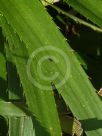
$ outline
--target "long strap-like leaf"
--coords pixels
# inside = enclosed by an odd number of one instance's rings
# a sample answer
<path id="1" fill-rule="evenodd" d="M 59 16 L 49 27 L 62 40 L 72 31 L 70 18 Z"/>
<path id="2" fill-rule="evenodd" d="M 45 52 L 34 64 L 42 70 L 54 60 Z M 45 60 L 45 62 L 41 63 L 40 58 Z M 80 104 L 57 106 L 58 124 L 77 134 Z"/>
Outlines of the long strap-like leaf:
<path id="1" fill-rule="evenodd" d="M 59 77 L 56 80 L 52 81 L 56 86 L 63 97 L 67 105 L 69 105 L 72 111 L 77 118 L 81 120 L 82 125 L 88 136 L 94 136 L 98 135 L 101 136 L 102 134 L 101 122 L 102 118 L 102 104 L 100 100 L 96 94 L 93 88 L 86 75 L 82 69 L 73 52 L 67 43 L 64 38 L 60 33 L 51 19 L 38 0 L 6 0 L 6 3 L 4 0 L 0 0 L 1 5 L 0 6 L 0 10 L 14 30 L 19 36 L 21 41 L 23 41 L 24 45 L 14 38 L 14 41 L 22 45 L 18 48 L 21 48 L 21 54 L 25 55 L 25 57 L 28 52 L 28 55 L 32 54 L 31 59 L 35 57 L 32 64 L 31 70 L 34 80 L 38 81 L 42 84 L 50 86 L 50 82 L 45 81 L 40 79 L 39 74 L 36 69 L 38 62 L 40 57 L 49 56 L 49 61 L 46 61 L 43 65 L 43 71 L 48 75 L 50 74 L 49 70 L 55 70 L 59 73 Z M 16 62 L 17 68 L 25 91 L 27 99 L 30 109 L 37 109 L 36 113 L 40 118 L 44 122 L 49 124 L 50 127 L 51 119 L 55 118 L 52 113 L 49 120 L 49 115 L 46 111 L 48 111 L 48 107 L 47 102 L 51 106 L 49 107 L 50 111 L 54 110 L 52 97 L 50 97 L 51 93 L 50 91 L 46 92 L 47 91 L 41 93 L 41 88 L 37 89 L 36 87 L 31 87 L 34 86 L 28 81 L 25 68 L 25 63 L 24 56 L 19 58 L 19 65 L 17 60 Z M 59 135 L 59 132 L 56 127 L 58 122 L 57 121 L 48 129 L 52 130 L 52 126 L 54 125 L 55 135 Z M 59 87 L 59 82 L 63 80 L 64 77 L 66 83 Z M 58 57 L 59 63 L 54 57 L 50 58 L 54 49 L 54 53 L 55 57 Z M 33 56 L 39 52 L 38 48 L 43 51 L 37 57 Z M 66 56 L 64 58 L 66 63 L 64 65 L 63 61 L 62 56 Z M 23 53 L 26 47 L 27 53 Z M 65 75 L 69 76 L 68 81 Z M 21 63 L 24 67 L 21 69 Z M 43 108 L 46 109 L 45 111 L 42 112 Z M 33 100 L 37 100 L 35 102 L 35 106 Z M 61 55 L 56 55 L 59 53 Z M 98 20 L 101 22 L 101 19 Z M 68 70 L 66 70 L 66 66 L 67 68 Z M 33 85 L 38 86 L 36 84 Z M 34 52 L 35 54 L 31 53 Z M 44 120 L 48 119 L 47 121 Z M 36 108 L 39 107 L 39 109 Z M 67 62 L 66 60 L 67 57 Z M 67 75 L 66 72 L 67 71 Z M 49 121 L 50 120 L 50 124 Z"/>
<path id="2" fill-rule="evenodd" d="M 26 69 L 26 65 L 28 58 L 28 54 L 23 42 L 20 41 L 19 37 L 15 34 L 10 26 L 9 26 L 4 18 L 2 18 L 2 23 L 3 29 L 9 43 L 9 50 L 8 50 L 10 54 L 11 54 L 14 61 L 16 65 L 18 72 L 19 73 L 21 82 L 23 86 L 24 91 L 27 101 L 28 106 L 31 113 L 32 113 L 31 115 L 32 117 L 35 116 L 32 119 L 34 124 L 35 130 L 37 132 L 35 132 L 37 136 L 43 135 L 45 136 L 49 135 L 54 136 L 58 135 L 59 136 L 61 134 L 59 121 L 58 118 L 57 112 L 55 104 L 53 92 L 51 91 L 45 91 L 45 92 L 38 89 L 34 87 L 30 81 L 28 79 Z"/>
<path id="3" fill-rule="evenodd" d="M 102 28 L 102 9 L 101 11 L 102 7 L 102 1 L 100 0 L 63 0 L 75 9 L 80 13 L 86 17 L 88 19 L 92 21 Z"/>

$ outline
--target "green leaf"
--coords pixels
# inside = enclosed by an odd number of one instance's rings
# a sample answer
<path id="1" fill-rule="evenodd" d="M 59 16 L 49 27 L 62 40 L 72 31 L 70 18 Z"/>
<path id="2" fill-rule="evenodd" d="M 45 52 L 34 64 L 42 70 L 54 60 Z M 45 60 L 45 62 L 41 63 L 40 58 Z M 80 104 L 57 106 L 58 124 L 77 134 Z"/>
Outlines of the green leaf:
<path id="1" fill-rule="evenodd" d="M 27 101 L 27 103 L 30 109 L 32 117 L 34 116 L 37 120 L 37 121 L 41 123 L 41 126 L 38 126 L 38 124 L 34 122 L 35 128 L 37 132 L 35 132 L 40 134 L 38 135 L 44 135 L 44 136 L 49 134 L 54 135 L 59 135 L 61 134 L 59 120 L 58 121 L 58 116 L 56 110 L 56 109 L 53 92 L 51 91 L 45 91 L 39 90 L 33 86 L 31 82 L 28 80 L 27 73 L 23 73 L 26 71 L 26 65 L 28 58 L 28 54 L 23 42 L 21 42 L 18 36 L 14 33 L 12 29 L 7 23 L 5 19 L 2 19 L 2 24 L 4 32 L 8 40 L 9 44 L 8 51 L 12 56 L 14 62 L 15 62 L 18 72 L 19 73 L 21 82 L 23 86 L 24 91 Z"/>
<path id="2" fill-rule="evenodd" d="M 75 9 L 80 13 L 86 17 L 88 19 L 92 21 L 102 28 L 102 9 L 101 11 L 102 7 L 102 1 L 100 0 L 91 0 L 93 1 L 89 0 L 63 0 Z"/>
<path id="3" fill-rule="evenodd" d="M 12 102 L 8 102 L 1 100 L 0 101 L 0 115 L 5 116 L 3 117 L 8 116 L 13 116 L 20 117 L 24 116 L 22 117 L 26 116 L 25 110 L 24 112 L 23 110 L 19 108 L 19 106 L 21 103 L 18 104 L 18 107 L 17 105 L 16 107 L 17 103 L 13 104 Z"/>
<path id="4" fill-rule="evenodd" d="M 55 135 L 60 135 L 60 131 L 57 119 L 56 111 L 54 105 L 54 101 L 52 96 L 52 92 L 47 90 L 45 91 L 43 90 L 45 85 L 51 86 L 48 81 L 42 81 L 36 69 L 36 67 L 41 57 L 55 55 L 53 56 L 58 57 L 59 63 L 55 63 L 55 59 L 49 58 L 43 65 L 43 70 L 47 76 L 48 76 L 53 69 L 59 73 L 59 77 L 56 80 L 52 81 L 56 86 L 64 99 L 67 105 L 69 105 L 74 115 L 80 120 L 85 131 L 88 136 L 95 136 L 97 135 L 102 136 L 102 113 L 101 115 L 102 109 L 102 103 L 96 94 L 95 90 L 89 81 L 85 73 L 82 69 L 72 49 L 70 48 L 65 39 L 62 35 L 58 30 L 56 26 L 53 22 L 50 17 L 45 10 L 38 0 L 14 0 L 16 1 L 9 0 L 3 1 L 5 0 L 0 0 L 1 4 L 0 6 L 0 10 L 5 17 L 6 17 L 7 21 L 11 26 L 15 32 L 11 32 L 10 27 L 10 35 L 7 31 L 5 36 L 12 36 L 8 38 L 10 47 L 11 53 L 13 52 L 13 57 L 14 57 L 17 69 L 20 76 L 20 79 L 24 89 L 26 98 L 27 98 L 27 102 L 31 110 L 39 120 L 43 123 L 45 127 L 49 128 L 50 134 Z M 39 48 L 44 51 L 39 53 L 39 55 L 32 61 L 31 70 L 32 75 L 36 81 L 38 81 L 43 84 L 42 88 L 38 89 L 36 83 L 29 81 L 26 71 L 26 65 L 28 57 L 33 53 L 38 52 Z M 62 54 L 59 55 L 57 54 L 62 52 L 66 54 L 67 62 L 63 62 Z M 63 81 L 63 77 L 66 83 L 59 87 L 58 82 Z M 68 73 L 66 74 L 66 66 L 68 66 Z M 14 47 L 15 48 L 11 47 L 10 42 L 13 43 Z M 68 80 L 65 79 L 64 75 L 68 76 Z M 19 37 L 14 36 L 16 32 Z M 49 48 L 50 50 L 46 50 L 46 46 Z M 54 49 L 55 53 L 53 53 L 52 49 Z M 7 26 L 2 28 L 5 29 Z M 14 40 L 11 42 L 10 39 Z"/>
<path id="5" fill-rule="evenodd" d="M 35 136 L 34 129 L 32 124 L 32 120 L 31 117 L 28 116 L 24 117 L 18 117 L 14 116 L 16 117 L 11 118 L 13 117 L 10 118 L 9 116 L 9 136 L 29 136 L 27 135 L 31 136 Z"/>
<path id="6" fill-rule="evenodd" d="M 28 116 L 24 113 L 27 111 L 25 107 L 24 109 L 24 101 L 22 89 L 20 84 L 18 75 L 16 69 L 16 68 L 13 64 L 13 60 L 12 55 L 10 55 L 7 43 L 5 43 L 6 53 L 7 63 L 6 61 L 7 65 L 8 88 L 7 90 L 8 90 L 9 101 L 11 101 L 14 103 L 8 102 L 6 102 L 0 101 L 0 108 L 1 106 L 0 111 L 2 116 L 6 116 L 8 117 L 9 135 L 10 136 L 27 136 L 29 131 L 29 135 L 32 136 L 34 136 L 34 131 L 33 124 L 31 116 Z"/>

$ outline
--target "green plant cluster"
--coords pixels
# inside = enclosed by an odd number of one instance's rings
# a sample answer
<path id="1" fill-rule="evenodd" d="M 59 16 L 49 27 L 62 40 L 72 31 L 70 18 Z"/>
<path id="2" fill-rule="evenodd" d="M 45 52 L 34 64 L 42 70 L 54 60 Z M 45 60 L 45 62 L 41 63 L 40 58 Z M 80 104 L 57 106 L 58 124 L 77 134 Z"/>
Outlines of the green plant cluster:
<path id="1" fill-rule="evenodd" d="M 74 0 L 52 1 L 26 0 L 0 0 L 0 136 L 72 136 L 102 136 L 102 89 L 100 89 L 102 86 L 102 0 Z"/>

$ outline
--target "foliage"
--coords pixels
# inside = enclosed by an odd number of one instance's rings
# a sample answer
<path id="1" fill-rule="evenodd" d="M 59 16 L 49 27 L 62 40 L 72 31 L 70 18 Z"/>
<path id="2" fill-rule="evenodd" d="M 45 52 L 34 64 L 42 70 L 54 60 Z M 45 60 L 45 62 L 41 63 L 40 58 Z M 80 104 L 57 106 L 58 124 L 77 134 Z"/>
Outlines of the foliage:
<path id="1" fill-rule="evenodd" d="M 65 0 L 52 5 L 49 1 L 45 1 L 47 7 L 45 8 L 41 1 L 35 0 L 0 0 L 0 76 L 0 113 L 1 117 L 0 119 L 6 131 L 0 130 L 0 136 L 9 134 L 9 136 L 51 136 L 59 136 L 67 134 L 80 136 L 82 135 L 93 136 L 102 135 L 102 104 L 101 100 L 97 94 L 97 90 L 102 87 L 102 78 L 101 73 L 102 65 L 102 48 L 101 43 L 102 31 L 101 26 L 102 28 L 102 1 L 98 0 L 87 0 Z"/>

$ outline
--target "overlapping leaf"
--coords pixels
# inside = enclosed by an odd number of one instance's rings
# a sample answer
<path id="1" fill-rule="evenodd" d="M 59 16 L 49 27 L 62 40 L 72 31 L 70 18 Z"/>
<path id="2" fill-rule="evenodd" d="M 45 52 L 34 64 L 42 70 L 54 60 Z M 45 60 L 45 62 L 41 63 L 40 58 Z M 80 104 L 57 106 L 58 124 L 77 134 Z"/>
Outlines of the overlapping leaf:
<path id="1" fill-rule="evenodd" d="M 82 123 L 82 125 L 87 134 L 87 135 L 91 136 L 102 135 L 101 121 L 102 119 L 102 104 L 100 100 L 94 91 L 94 90 L 86 75 L 79 64 L 73 52 L 65 40 L 56 27 L 56 26 L 52 21 L 50 17 L 44 9 L 40 2 L 36 0 L 18 0 L 13 1 L 9 0 L 6 1 L 0 0 L 1 5 L 0 6 L 0 10 L 4 15 L 9 23 L 12 27 L 15 33 L 21 38 L 13 37 L 14 33 L 5 35 L 12 35 L 13 44 L 17 43 L 15 45 L 16 50 L 13 52 L 15 60 L 18 72 L 20 76 L 21 82 L 25 91 L 26 98 L 31 111 L 40 119 L 41 123 L 45 123 L 44 126 L 48 126 L 53 125 L 49 128 L 49 132 L 53 135 L 60 135 L 60 129 L 56 127 L 58 122 L 54 120 L 56 113 L 54 105 L 54 101 L 52 97 L 52 93 L 49 91 L 42 91 L 31 84 L 27 78 L 28 78 L 25 72 L 25 66 L 27 60 L 21 59 L 29 56 L 32 52 L 39 48 L 48 46 L 53 47 L 59 49 L 67 55 L 68 61 L 67 61 L 70 66 L 71 71 L 68 79 L 65 84 L 58 88 L 59 92 L 60 92 L 64 99 L 67 105 L 69 105 L 73 113 Z M 52 82 L 58 87 L 57 83 L 63 79 L 65 74 L 65 70 L 66 66 L 62 66 L 63 62 L 60 56 L 57 55 L 58 52 L 53 55 L 58 56 L 60 64 L 56 64 L 55 70 L 59 71 L 59 78 Z M 36 70 L 36 66 L 40 56 L 47 55 L 52 55 L 52 50 L 49 51 L 45 51 L 38 56 L 33 62 L 32 69 L 33 67 L 32 73 L 37 81 L 40 81 L 39 75 Z M 44 71 L 49 75 L 49 69 L 53 69 L 54 64 L 52 64 L 53 60 L 49 59 L 50 61 L 45 63 L 44 67 Z M 50 113 L 51 113 L 53 109 L 53 114 L 48 114 L 48 108 Z M 40 82 L 46 84 L 46 82 L 42 81 Z M 53 124 L 50 122 L 53 118 Z M 22 57 L 16 57 L 20 55 Z M 21 40 L 23 42 L 21 45 Z M 98 22 L 101 23 L 101 20 Z M 50 108 L 47 106 L 50 105 Z M 50 132 L 55 131 L 52 133 Z"/>
<path id="2" fill-rule="evenodd" d="M 92 21 L 98 25 L 98 26 L 102 27 L 102 9 L 101 11 L 102 7 L 102 1 L 100 0 L 91 0 L 93 1 L 89 0 L 63 0 L 75 9 L 80 13 L 86 17 L 88 19 Z"/>

